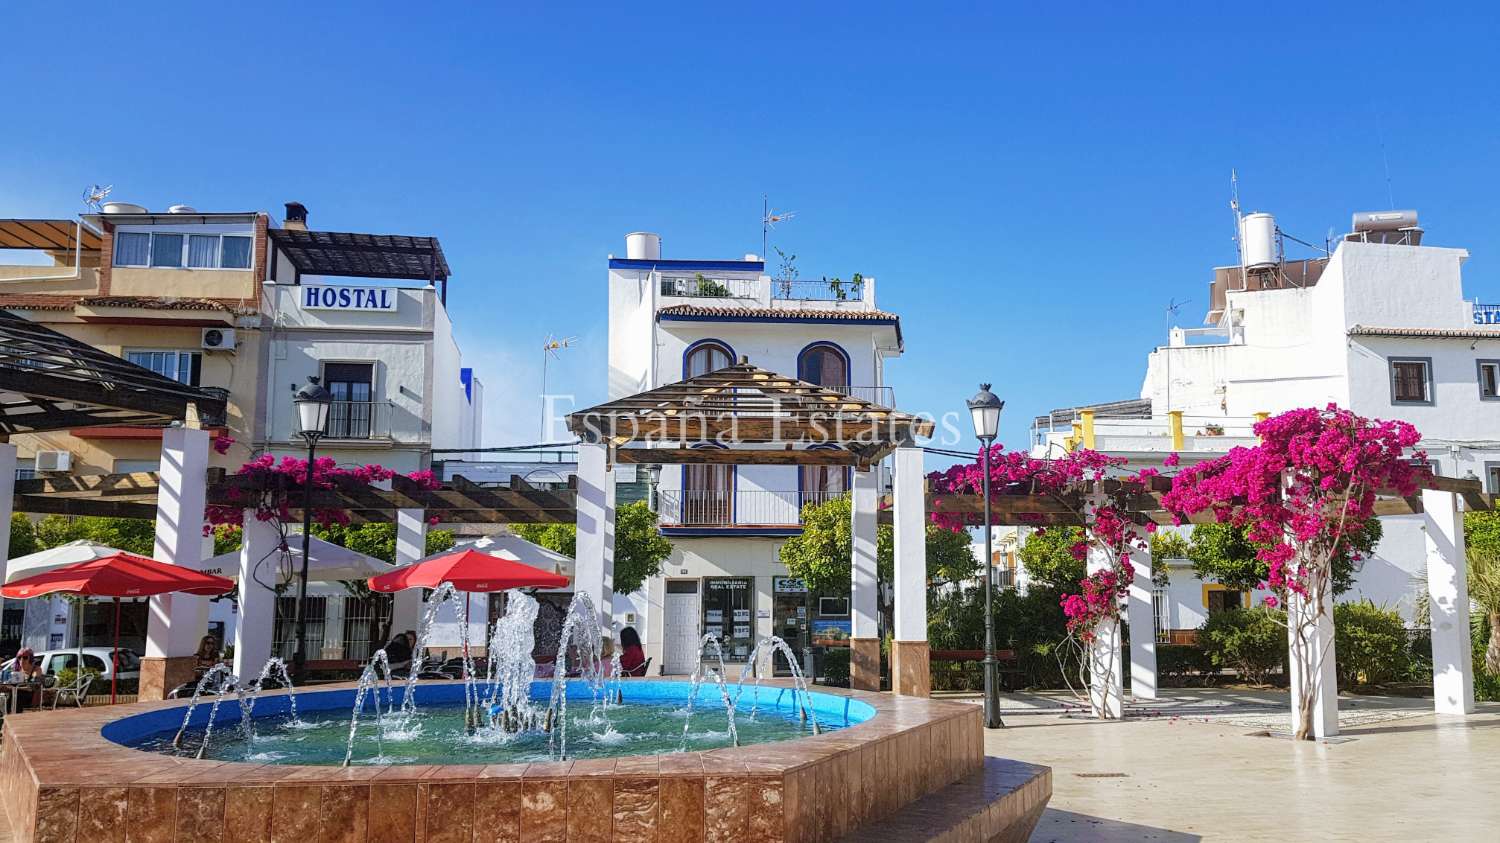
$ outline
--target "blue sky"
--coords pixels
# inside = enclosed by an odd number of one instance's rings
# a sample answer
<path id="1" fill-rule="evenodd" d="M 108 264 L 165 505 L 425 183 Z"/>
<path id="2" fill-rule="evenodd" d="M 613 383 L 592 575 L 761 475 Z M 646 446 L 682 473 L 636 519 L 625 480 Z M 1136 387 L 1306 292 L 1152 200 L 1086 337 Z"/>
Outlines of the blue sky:
<path id="1" fill-rule="evenodd" d="M 450 303 L 465 356 L 489 386 L 489 444 L 535 440 L 541 345 L 547 333 L 581 338 L 548 376 L 552 392 L 575 392 L 583 405 L 604 398 L 606 345 L 605 259 L 633 229 L 661 232 L 667 257 L 731 258 L 759 249 L 761 197 L 797 214 L 772 240 L 798 256 L 802 275 L 876 275 L 882 307 L 901 314 L 908 353 L 887 370 L 904 409 L 957 410 L 983 379 L 1008 401 L 1003 439 L 1023 446 L 1030 417 L 1051 407 L 1136 396 L 1149 348 L 1163 340 L 1167 300 L 1191 299 L 1180 321 L 1191 327 L 1201 320 L 1211 266 L 1234 262 L 1228 174 L 1237 169 L 1244 209 L 1273 211 L 1284 230 L 1312 242 L 1346 230 L 1351 211 L 1417 207 L 1431 243 L 1469 247 L 1466 294 L 1497 299 L 1499 120 L 1494 6 L 1262 4 L 1191 13 L 1146 4 L 1075 4 L 1051 14 L 1040 4 L 771 3 L 541 7 L 555 4 L 253 4 L 32 4 L 7 10 L 0 60 L 0 215 L 76 214 L 86 184 L 114 183 L 115 197 L 157 208 L 182 201 L 203 210 L 279 210 L 288 199 L 307 204 L 314 228 L 438 235 L 455 272 Z"/>

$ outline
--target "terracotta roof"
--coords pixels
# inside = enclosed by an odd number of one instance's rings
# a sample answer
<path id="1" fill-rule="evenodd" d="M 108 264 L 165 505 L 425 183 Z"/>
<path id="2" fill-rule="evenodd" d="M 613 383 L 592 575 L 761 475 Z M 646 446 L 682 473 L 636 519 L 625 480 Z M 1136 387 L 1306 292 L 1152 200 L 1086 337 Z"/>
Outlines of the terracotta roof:
<path id="1" fill-rule="evenodd" d="M 26 310 L 71 310 L 78 301 L 77 295 L 15 294 L 0 294 L 0 308 Z"/>
<path id="2" fill-rule="evenodd" d="M 78 299 L 78 305 L 93 307 L 112 307 L 186 311 L 209 311 L 214 310 L 233 311 L 229 305 L 212 299 L 200 298 L 161 298 L 126 296 L 96 296 Z"/>
<path id="3" fill-rule="evenodd" d="M 806 309 L 796 310 L 772 308 L 711 307 L 699 305 L 675 305 L 659 309 L 658 314 L 664 316 L 740 317 L 758 319 L 785 319 L 789 320 L 808 319 L 872 320 L 898 322 L 900 318 L 894 314 L 882 311 L 835 309 Z"/>
<path id="4" fill-rule="evenodd" d="M 1404 327 L 1385 327 L 1356 325 L 1347 330 L 1350 336 L 1373 336 L 1429 338 L 1478 339 L 1500 339 L 1500 330 L 1479 328 L 1467 329 L 1418 328 Z"/>

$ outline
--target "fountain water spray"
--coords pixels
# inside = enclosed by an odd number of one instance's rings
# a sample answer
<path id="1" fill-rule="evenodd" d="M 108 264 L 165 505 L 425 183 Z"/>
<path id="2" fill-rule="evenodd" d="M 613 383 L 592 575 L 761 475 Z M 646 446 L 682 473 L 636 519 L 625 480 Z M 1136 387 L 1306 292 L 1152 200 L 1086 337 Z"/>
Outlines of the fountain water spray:
<path id="1" fill-rule="evenodd" d="M 221 662 L 209 668 L 198 681 L 184 716 L 183 722 L 172 742 L 174 748 L 180 748 L 191 717 L 204 691 L 213 686 L 215 695 L 221 695 L 225 690 L 238 682 L 229 664 Z M 208 736 L 206 732 L 204 742 L 206 748 Z M 212 715 L 208 726 L 211 731 Z M 216 712 L 217 701 L 214 708 Z M 217 679 L 218 685 L 214 684 Z M 200 747 L 200 758 L 202 752 Z"/>
<path id="2" fill-rule="evenodd" d="M 391 668 L 385 649 L 379 649 L 371 658 L 363 670 L 357 686 L 344 758 L 341 766 L 349 766 L 354 749 L 359 719 L 363 706 L 366 693 L 371 690 L 375 691 L 373 695 L 376 718 L 377 757 L 384 755 L 383 745 L 385 722 L 385 712 L 382 711 L 379 687 L 382 672 L 386 691 L 386 713 L 391 707 L 390 696 Z"/>
<path id="3" fill-rule="evenodd" d="M 556 727 L 549 732 L 549 753 L 556 749 L 556 757 L 566 760 L 567 736 L 567 683 L 569 668 L 569 649 L 576 651 L 579 677 L 587 683 L 593 692 L 596 702 L 605 689 L 606 677 L 602 652 L 603 634 L 597 609 L 588 594 L 579 591 L 570 602 L 559 639 L 559 645 L 554 668 L 553 686 L 547 712 L 548 725 Z"/>
<path id="4" fill-rule="evenodd" d="M 730 698 L 724 678 L 726 671 L 721 643 L 718 637 L 710 633 L 703 636 L 698 651 L 697 665 L 692 676 L 683 731 L 682 750 L 686 751 L 692 715 L 701 685 L 705 678 L 712 678 L 718 688 L 726 709 L 727 721 L 727 730 L 733 747 L 739 745 L 735 717 L 735 701 Z M 716 656 L 719 667 L 717 671 L 703 667 L 704 655 L 711 646 Z"/>
<path id="5" fill-rule="evenodd" d="M 539 604 L 534 598 L 518 590 L 511 590 L 507 595 L 506 614 L 495 622 L 487 648 L 488 661 L 486 678 L 489 685 L 489 692 L 484 702 L 484 711 L 491 726 L 510 734 L 538 728 L 540 724 L 540 716 L 530 698 L 530 686 L 536 674 L 534 626 L 539 613 Z"/>

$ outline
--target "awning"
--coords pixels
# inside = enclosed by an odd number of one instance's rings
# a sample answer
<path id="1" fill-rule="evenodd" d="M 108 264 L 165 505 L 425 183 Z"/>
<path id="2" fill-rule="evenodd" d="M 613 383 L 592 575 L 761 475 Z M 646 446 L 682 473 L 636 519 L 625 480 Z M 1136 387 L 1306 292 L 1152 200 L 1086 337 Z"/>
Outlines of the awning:
<path id="1" fill-rule="evenodd" d="M 60 252 L 72 252 L 78 247 L 80 238 L 83 250 L 97 252 L 102 248 L 100 234 L 86 225 L 80 226 L 75 220 L 63 219 L 0 219 L 0 249 L 29 249 Z"/>

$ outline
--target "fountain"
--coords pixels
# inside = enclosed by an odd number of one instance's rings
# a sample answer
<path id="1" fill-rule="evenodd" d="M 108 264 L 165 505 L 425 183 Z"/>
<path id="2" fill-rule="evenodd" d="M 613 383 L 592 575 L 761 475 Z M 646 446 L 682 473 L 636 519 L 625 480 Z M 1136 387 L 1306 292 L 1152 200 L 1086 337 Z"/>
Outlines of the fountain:
<path id="1" fill-rule="evenodd" d="M 895 816 L 906 804 L 978 771 L 984 764 L 981 713 L 973 706 L 810 687 L 805 676 L 773 681 L 759 663 L 775 652 L 796 659 L 784 642 L 770 637 L 758 641 L 735 682 L 718 639 L 700 640 L 698 667 L 690 678 L 622 678 L 617 658 L 605 657 L 598 611 L 588 597 L 577 597 L 561 617 L 554 676 L 536 679 L 536 599 L 513 591 L 506 612 L 475 645 L 464 681 L 423 681 L 407 676 L 403 695 L 383 653 L 375 653 L 355 683 L 264 694 L 261 688 L 285 679 L 284 664 L 268 663 L 253 682 L 241 682 L 227 665 L 217 666 L 195 686 L 194 698 L 178 705 L 122 705 L 102 727 L 95 711 L 58 712 L 37 725 L 24 716 L 6 724 L 6 741 L 22 748 L 0 772 L 11 823 L 40 815 L 37 799 L 76 800 L 46 806 L 76 816 L 83 801 L 113 798 L 111 789 L 148 778 L 154 788 L 213 781 L 242 805 L 259 806 L 268 765 L 302 765 L 298 781 L 343 784 L 367 778 L 338 770 L 339 765 L 434 765 L 445 784 L 492 783 L 507 778 L 564 800 L 575 776 L 615 777 L 593 768 L 540 763 L 562 759 L 622 758 L 615 791 L 638 779 L 641 760 L 698 798 L 687 810 L 702 820 L 694 839 L 710 828 L 746 821 L 773 836 L 828 841 L 877 818 Z M 515 837 L 550 821 L 528 814 L 516 788 L 474 787 L 474 804 L 448 805 L 439 814 L 420 789 L 412 801 L 382 805 L 409 826 L 421 816 L 450 816 L 454 823 L 476 823 L 482 809 L 511 819 L 495 833 Z M 839 781 L 853 757 L 886 780 L 904 782 L 847 805 L 847 827 L 831 828 L 818 800 L 783 798 L 787 782 Z M 126 771 L 131 778 L 96 782 L 71 779 L 79 747 L 88 747 L 90 762 Z M 710 793 L 724 781 L 710 770 L 754 760 L 755 766 L 728 802 Z M 431 642 L 438 606 L 457 597 L 444 587 L 428 601 L 418 642 Z M 239 710 L 203 707 L 203 694 L 240 697 Z M 599 817 L 579 815 L 590 825 L 621 828 L 606 802 Z M 181 761 L 199 756 L 218 763 L 210 768 Z M 475 674 L 473 656 L 488 656 L 486 668 Z M 262 823 L 283 809 L 266 803 Z M 18 831 L 19 840 L 36 836 L 30 827 Z M 836 741 L 815 737 L 842 729 Z M 703 693 L 710 681 L 719 693 Z"/>

